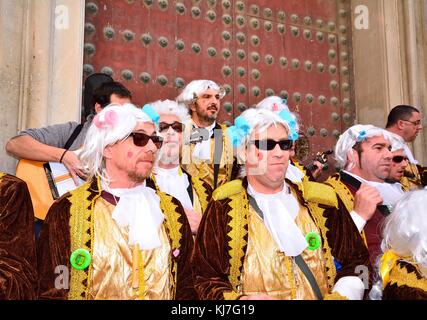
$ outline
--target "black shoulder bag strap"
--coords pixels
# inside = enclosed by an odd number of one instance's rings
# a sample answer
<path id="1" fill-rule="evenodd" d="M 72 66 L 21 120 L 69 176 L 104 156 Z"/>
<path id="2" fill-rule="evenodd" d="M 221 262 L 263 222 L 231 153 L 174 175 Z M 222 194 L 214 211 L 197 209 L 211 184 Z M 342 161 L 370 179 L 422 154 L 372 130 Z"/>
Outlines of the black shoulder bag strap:
<path id="1" fill-rule="evenodd" d="M 320 289 L 315 278 L 307 264 L 305 262 L 301 255 L 299 255 L 294 258 L 297 265 L 303 273 L 309 282 L 312 289 L 316 296 L 318 300 L 323 300 L 323 297 Z M 263 219 L 263 214 L 256 201 L 252 196 L 248 194 L 248 197 L 249 203 L 254 209 L 261 218 Z"/>
<path id="2" fill-rule="evenodd" d="M 69 138 L 66 143 L 64 147 L 64 149 L 68 150 L 71 146 L 81 131 L 83 127 L 83 124 L 79 124 L 74 130 Z"/>
<path id="3" fill-rule="evenodd" d="M 222 139 L 223 139 L 222 135 L 222 131 L 221 127 L 220 129 L 215 128 L 214 131 L 214 186 L 214 190 L 217 188 L 219 171 L 221 158 L 222 157 L 223 147 Z"/>

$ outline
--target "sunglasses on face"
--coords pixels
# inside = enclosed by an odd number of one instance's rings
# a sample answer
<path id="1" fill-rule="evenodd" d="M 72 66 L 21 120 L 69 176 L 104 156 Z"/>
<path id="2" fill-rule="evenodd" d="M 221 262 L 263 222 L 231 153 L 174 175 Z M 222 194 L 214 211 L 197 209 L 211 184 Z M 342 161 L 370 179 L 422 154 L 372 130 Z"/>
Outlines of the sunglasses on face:
<path id="1" fill-rule="evenodd" d="M 281 150 L 290 150 L 293 144 L 293 140 L 283 140 L 277 141 L 270 139 L 266 139 L 268 140 L 254 140 L 249 142 L 250 144 L 254 144 L 258 150 L 267 150 L 269 151 L 274 149 L 277 144 L 278 144 Z"/>
<path id="2" fill-rule="evenodd" d="M 133 138 L 133 142 L 136 146 L 141 147 L 143 147 L 147 145 L 150 139 L 153 142 L 157 148 L 158 149 L 160 149 L 163 143 L 163 138 L 159 136 L 153 135 L 155 136 L 150 136 L 144 133 L 140 132 L 133 132 L 129 135 Z"/>
<path id="3" fill-rule="evenodd" d="M 396 163 L 400 163 L 405 160 L 406 161 L 408 161 L 408 158 L 403 156 L 394 156 L 392 159 L 393 162 Z"/>
<path id="4" fill-rule="evenodd" d="M 159 124 L 159 128 L 160 132 L 164 132 L 168 130 L 170 126 L 176 132 L 180 133 L 183 132 L 184 126 L 182 123 L 175 121 L 173 123 L 161 122 Z"/>

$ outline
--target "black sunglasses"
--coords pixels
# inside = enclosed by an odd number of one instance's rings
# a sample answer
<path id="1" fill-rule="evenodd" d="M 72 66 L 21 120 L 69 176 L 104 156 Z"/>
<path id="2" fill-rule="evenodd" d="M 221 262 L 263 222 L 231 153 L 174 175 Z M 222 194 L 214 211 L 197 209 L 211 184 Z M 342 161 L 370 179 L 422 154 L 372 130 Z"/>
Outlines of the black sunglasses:
<path id="1" fill-rule="evenodd" d="M 163 138 L 159 136 L 153 135 L 155 136 L 150 136 L 144 133 L 140 132 L 133 132 L 129 135 L 133 138 L 133 143 L 137 146 L 142 147 L 146 146 L 150 140 L 154 143 L 158 150 L 159 149 L 160 149 L 163 143 Z"/>
<path id="2" fill-rule="evenodd" d="M 173 123 L 161 122 L 159 124 L 159 128 L 160 132 L 163 132 L 168 130 L 170 126 L 173 130 L 179 133 L 183 132 L 184 126 L 182 123 L 175 121 Z"/>
<path id="3" fill-rule="evenodd" d="M 402 156 L 394 156 L 392 159 L 393 162 L 396 163 L 400 163 L 405 160 L 406 162 L 408 159 L 409 158 Z"/>
<path id="4" fill-rule="evenodd" d="M 262 150 L 273 150 L 278 143 L 281 150 L 288 150 L 292 148 L 293 142 L 292 140 L 283 140 L 277 141 L 270 139 L 266 139 L 268 140 L 253 140 L 248 143 L 253 144 L 255 145 L 257 149 Z"/>

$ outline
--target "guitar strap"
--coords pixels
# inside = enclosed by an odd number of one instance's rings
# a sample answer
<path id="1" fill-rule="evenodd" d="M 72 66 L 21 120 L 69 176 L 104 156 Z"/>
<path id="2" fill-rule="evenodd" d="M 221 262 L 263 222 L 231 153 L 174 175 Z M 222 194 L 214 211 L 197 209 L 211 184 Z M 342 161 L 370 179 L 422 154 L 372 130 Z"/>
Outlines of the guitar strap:
<path id="1" fill-rule="evenodd" d="M 68 150 L 71 146 L 81 131 L 83 127 L 83 124 L 79 124 L 74 130 L 69 138 L 66 143 L 64 147 L 64 149 Z"/>

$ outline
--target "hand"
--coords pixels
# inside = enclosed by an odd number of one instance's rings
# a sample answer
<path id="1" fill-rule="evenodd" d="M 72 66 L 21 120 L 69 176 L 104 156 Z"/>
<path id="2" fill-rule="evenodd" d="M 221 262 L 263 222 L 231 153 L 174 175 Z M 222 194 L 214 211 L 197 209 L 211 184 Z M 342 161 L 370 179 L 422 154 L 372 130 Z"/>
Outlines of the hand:
<path id="1" fill-rule="evenodd" d="M 64 156 L 62 160 L 62 162 L 67 169 L 69 171 L 76 186 L 78 185 L 78 181 L 77 176 L 79 176 L 83 179 L 87 179 L 85 174 L 81 169 L 81 163 L 78 157 L 75 153 L 71 151 L 67 151 Z"/>
<path id="2" fill-rule="evenodd" d="M 201 221 L 201 214 L 200 214 L 193 210 L 189 209 L 184 209 L 185 212 L 190 225 L 191 230 L 193 234 L 196 234 Z"/>
<path id="3" fill-rule="evenodd" d="M 315 168 L 311 173 L 313 177 L 313 178 L 317 179 L 320 175 L 323 169 L 324 165 L 320 162 L 316 160 L 313 163 L 313 165 Z"/>
<path id="4" fill-rule="evenodd" d="M 354 211 L 366 221 L 370 220 L 374 214 L 376 209 L 377 205 L 381 204 L 383 200 L 380 194 L 377 189 L 371 186 L 364 184 L 363 183 L 356 193 L 354 201 Z"/>
<path id="5" fill-rule="evenodd" d="M 238 299 L 240 300 L 276 300 L 273 297 L 267 294 L 259 294 L 257 295 L 253 295 L 243 296 Z"/>

